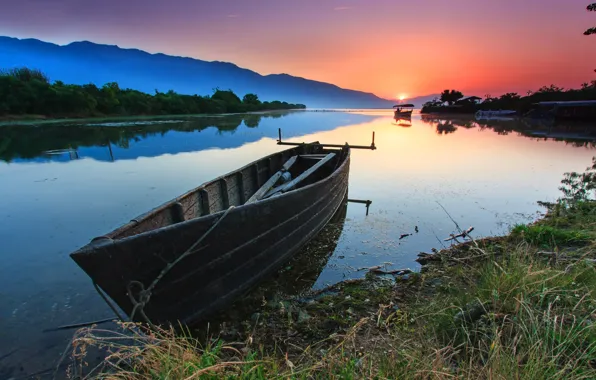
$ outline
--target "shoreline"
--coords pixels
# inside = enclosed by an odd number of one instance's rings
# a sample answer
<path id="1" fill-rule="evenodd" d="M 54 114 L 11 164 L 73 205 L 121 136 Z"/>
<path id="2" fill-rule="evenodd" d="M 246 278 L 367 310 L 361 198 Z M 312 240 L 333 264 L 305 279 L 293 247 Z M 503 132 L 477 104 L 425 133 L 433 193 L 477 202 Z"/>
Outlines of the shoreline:
<path id="1" fill-rule="evenodd" d="M 144 349 L 109 344 L 109 339 L 93 342 L 94 328 L 81 330 L 73 342 L 93 346 L 107 343 L 113 359 L 125 359 L 134 366 L 139 379 L 167 368 L 181 378 L 201 374 L 208 376 L 237 376 L 254 379 L 298 377 L 353 378 L 442 378 L 453 377 L 484 378 L 489 375 L 504 378 L 583 378 L 584 374 L 596 375 L 596 365 L 590 364 L 596 349 L 596 342 L 592 342 L 582 351 L 574 346 L 596 335 L 596 326 L 590 323 L 595 304 L 596 272 L 592 264 L 596 261 L 596 201 L 550 205 L 549 212 L 541 219 L 530 225 L 517 225 L 507 236 L 472 239 L 432 253 L 419 255 L 422 267 L 419 273 L 405 271 L 394 275 L 380 267 L 371 267 L 363 279 L 345 281 L 321 290 L 307 292 L 299 297 L 263 301 L 249 319 L 232 322 L 228 321 L 211 330 L 180 335 L 169 329 L 156 331 L 150 343 L 146 341 L 143 332 L 133 337 Z M 563 340 L 543 341 L 551 326 L 555 326 Z M 124 324 L 125 328 L 138 329 L 138 325 Z M 430 376 L 438 370 L 443 376 Z"/>
<path id="2" fill-rule="evenodd" d="M 89 116 L 77 117 L 67 117 L 63 118 L 49 117 L 41 115 L 7 116 L 0 117 L 0 127 L 5 126 L 15 126 L 22 125 L 29 126 L 33 125 L 66 124 L 85 124 L 101 122 L 111 122 L 139 120 L 139 121 L 166 120 L 174 118 L 185 118 L 189 119 L 213 117 L 221 117 L 243 115 L 254 115 L 274 113 L 299 112 L 305 110 L 299 109 L 288 109 L 286 110 L 268 110 L 237 113 L 201 114 L 183 114 L 161 115 L 139 115 L 127 116 L 123 115 L 103 116 L 87 117 Z"/>

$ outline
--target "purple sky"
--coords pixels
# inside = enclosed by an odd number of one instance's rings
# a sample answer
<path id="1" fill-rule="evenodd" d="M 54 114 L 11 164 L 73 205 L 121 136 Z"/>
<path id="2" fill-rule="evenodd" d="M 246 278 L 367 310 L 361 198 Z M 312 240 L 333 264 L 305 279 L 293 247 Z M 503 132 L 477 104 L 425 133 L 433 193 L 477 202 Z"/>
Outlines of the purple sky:
<path id="1" fill-rule="evenodd" d="M 337 84 L 344 87 L 373 92 L 386 97 L 423 95 L 451 87 L 481 96 L 487 93 L 497 94 L 508 91 L 522 92 L 552 83 L 568 87 L 593 79 L 596 66 L 596 36 L 582 36 L 583 30 L 596 25 L 596 14 L 585 11 L 587 0 L 411 0 L 407 1 L 391 0 L 169 0 L 3 0 L 0 15 L 0 35 L 37 38 L 62 44 L 80 39 L 208 60 L 229 61 L 265 74 L 282 72 Z"/>

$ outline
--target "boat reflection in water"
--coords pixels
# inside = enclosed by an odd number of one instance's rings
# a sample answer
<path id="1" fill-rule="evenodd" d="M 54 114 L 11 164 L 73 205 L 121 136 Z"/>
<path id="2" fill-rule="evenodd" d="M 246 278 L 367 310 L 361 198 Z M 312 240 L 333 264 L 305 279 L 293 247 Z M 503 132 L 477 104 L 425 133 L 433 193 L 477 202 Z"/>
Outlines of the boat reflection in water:
<path id="1" fill-rule="evenodd" d="M 243 321 L 248 319 L 264 305 L 277 303 L 283 299 L 300 296 L 312 289 L 329 260 L 335 251 L 343 230 L 347 213 L 348 199 L 347 192 L 339 208 L 331 219 L 321 232 L 299 251 L 283 268 L 266 278 L 228 307 L 208 317 L 194 323 L 194 327 L 203 327 L 208 321 L 211 328 L 225 322 Z"/>
<path id="2" fill-rule="evenodd" d="M 395 116 L 394 119 L 394 125 L 397 125 L 403 127 L 411 127 L 412 125 L 412 123 L 411 116 Z"/>

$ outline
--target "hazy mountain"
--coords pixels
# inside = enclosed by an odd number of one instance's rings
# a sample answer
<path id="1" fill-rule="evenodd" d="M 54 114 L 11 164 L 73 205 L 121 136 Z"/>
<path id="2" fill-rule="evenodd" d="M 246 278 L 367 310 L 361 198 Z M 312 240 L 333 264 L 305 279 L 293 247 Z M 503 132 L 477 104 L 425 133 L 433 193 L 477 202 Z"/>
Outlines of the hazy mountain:
<path id="1" fill-rule="evenodd" d="M 66 83 L 79 84 L 93 83 L 100 86 L 108 82 L 116 82 L 123 88 L 131 88 L 150 93 L 156 90 L 163 91 L 173 90 L 180 93 L 206 95 L 211 94 L 214 88 L 231 89 L 241 96 L 249 92 L 257 93 L 262 100 L 281 100 L 293 103 L 302 103 L 312 108 L 392 108 L 394 101 L 380 98 L 373 94 L 340 88 L 334 85 L 284 74 L 268 75 L 264 76 L 250 70 L 225 62 L 210 62 L 189 58 L 147 53 L 136 49 L 123 49 L 116 46 L 96 44 L 89 42 L 76 42 L 63 46 L 32 39 L 20 39 L 0 36 L 0 68 L 9 68 L 23 66 L 40 69 L 48 75 L 51 80 L 60 80 Z M 420 104 L 427 100 L 426 97 L 415 101 Z"/>

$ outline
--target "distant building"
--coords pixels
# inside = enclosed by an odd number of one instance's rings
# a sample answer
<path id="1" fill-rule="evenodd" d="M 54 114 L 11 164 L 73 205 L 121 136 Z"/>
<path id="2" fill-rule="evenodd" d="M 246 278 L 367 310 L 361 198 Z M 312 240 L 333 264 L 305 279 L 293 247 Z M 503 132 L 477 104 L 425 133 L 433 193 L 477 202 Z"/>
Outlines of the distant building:
<path id="1" fill-rule="evenodd" d="M 477 104 L 481 103 L 482 99 L 482 98 L 475 96 L 468 96 L 470 97 L 465 97 L 457 101 L 455 104 L 460 105 Z"/>

